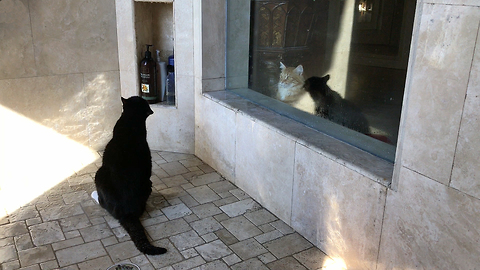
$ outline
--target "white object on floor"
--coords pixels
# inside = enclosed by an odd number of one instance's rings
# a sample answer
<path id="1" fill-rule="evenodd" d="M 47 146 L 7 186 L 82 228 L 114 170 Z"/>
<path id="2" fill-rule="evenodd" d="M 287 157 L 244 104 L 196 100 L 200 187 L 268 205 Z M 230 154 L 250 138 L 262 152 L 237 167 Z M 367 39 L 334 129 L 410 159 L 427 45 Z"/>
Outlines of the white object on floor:
<path id="1" fill-rule="evenodd" d="M 98 198 L 98 194 L 96 190 L 92 192 L 91 196 L 97 203 L 98 205 L 99 201 Z"/>

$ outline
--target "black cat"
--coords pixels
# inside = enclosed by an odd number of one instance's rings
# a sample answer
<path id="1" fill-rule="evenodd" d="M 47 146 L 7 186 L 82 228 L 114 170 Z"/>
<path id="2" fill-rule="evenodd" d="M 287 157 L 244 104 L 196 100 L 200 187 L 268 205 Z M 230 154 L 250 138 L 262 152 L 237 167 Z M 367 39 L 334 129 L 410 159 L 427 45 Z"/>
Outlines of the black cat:
<path id="1" fill-rule="evenodd" d="M 368 121 L 363 114 L 360 109 L 351 102 L 342 98 L 338 93 L 334 91 L 326 84 L 331 75 L 327 75 L 323 77 L 316 77 L 314 76 L 307 79 L 304 84 L 304 88 L 311 96 L 315 103 L 315 111 L 316 115 L 323 117 L 331 121 L 364 134 L 369 134 L 369 125 Z"/>
<path id="2" fill-rule="evenodd" d="M 150 180 L 152 164 L 150 150 L 146 138 L 146 118 L 153 113 L 146 101 L 138 96 L 127 99 L 122 98 L 123 111 L 113 130 L 113 137 L 107 145 L 104 152 L 102 165 L 95 175 L 95 184 L 97 189 L 99 204 L 109 212 L 127 231 L 138 250 L 146 254 L 155 255 L 166 253 L 166 248 L 157 247 L 150 244 L 145 233 L 144 228 L 139 219 L 145 210 L 147 200 L 151 193 L 152 182 Z"/>

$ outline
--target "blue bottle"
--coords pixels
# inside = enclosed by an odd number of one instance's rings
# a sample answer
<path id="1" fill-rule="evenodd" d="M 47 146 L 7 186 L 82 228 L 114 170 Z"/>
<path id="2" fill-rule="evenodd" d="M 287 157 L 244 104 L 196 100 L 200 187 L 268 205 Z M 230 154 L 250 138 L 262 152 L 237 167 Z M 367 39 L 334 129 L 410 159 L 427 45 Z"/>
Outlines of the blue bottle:
<path id="1" fill-rule="evenodd" d="M 167 87 L 166 92 L 167 100 L 167 104 L 171 105 L 175 105 L 175 84 L 174 63 L 174 55 L 170 55 L 168 58 L 167 75 L 166 85 Z"/>

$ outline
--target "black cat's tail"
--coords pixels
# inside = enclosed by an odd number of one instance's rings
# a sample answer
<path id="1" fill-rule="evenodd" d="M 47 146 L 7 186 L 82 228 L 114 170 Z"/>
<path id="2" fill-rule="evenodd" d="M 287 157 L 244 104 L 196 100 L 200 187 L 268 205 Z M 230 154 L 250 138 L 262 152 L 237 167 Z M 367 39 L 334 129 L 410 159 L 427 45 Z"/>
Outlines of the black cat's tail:
<path id="1" fill-rule="evenodd" d="M 124 227 L 130 236 L 136 247 L 139 251 L 145 254 L 150 255 L 158 255 L 166 253 L 168 251 L 164 248 L 158 247 L 152 245 L 147 238 L 143 226 L 138 218 L 133 219 L 125 220 L 120 220 L 120 224 Z"/>

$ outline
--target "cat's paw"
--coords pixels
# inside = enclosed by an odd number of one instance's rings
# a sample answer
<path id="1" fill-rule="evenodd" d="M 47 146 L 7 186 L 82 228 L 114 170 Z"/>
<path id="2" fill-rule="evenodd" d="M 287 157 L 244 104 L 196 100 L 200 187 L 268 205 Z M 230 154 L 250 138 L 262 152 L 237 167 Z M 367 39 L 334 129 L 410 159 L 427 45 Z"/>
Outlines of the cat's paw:
<path id="1" fill-rule="evenodd" d="M 91 195 L 92 199 L 93 199 L 95 200 L 97 204 L 99 204 L 98 193 L 96 190 L 92 192 Z"/>

